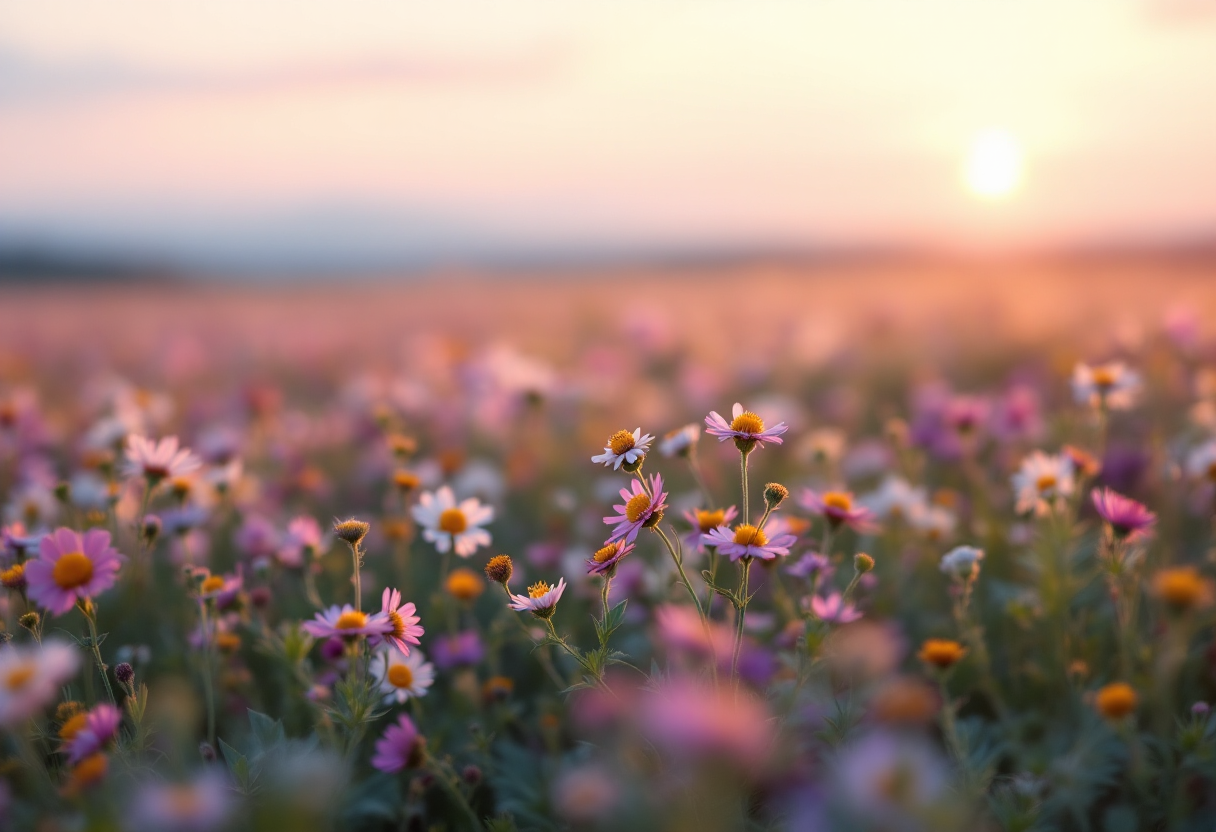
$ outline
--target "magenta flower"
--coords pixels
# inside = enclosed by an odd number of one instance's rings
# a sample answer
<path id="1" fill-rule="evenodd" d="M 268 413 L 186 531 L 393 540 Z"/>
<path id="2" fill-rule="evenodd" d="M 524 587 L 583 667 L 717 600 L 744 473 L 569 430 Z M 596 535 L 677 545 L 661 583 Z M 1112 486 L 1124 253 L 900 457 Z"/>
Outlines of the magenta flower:
<path id="1" fill-rule="evenodd" d="M 799 499 L 799 504 L 813 513 L 824 517 L 833 529 L 845 524 L 861 532 L 873 530 L 872 511 L 855 503 L 852 493 L 841 491 L 833 491 L 818 493 L 810 489 L 805 489 Z"/>
<path id="2" fill-rule="evenodd" d="M 127 559 L 110 545 L 110 533 L 96 528 L 82 534 L 62 526 L 42 539 L 39 545 L 39 557 L 26 563 L 25 570 L 29 597 L 53 615 L 61 615 L 69 611 L 80 600 L 93 598 L 114 585 L 119 568 Z"/>
<path id="3" fill-rule="evenodd" d="M 393 631 L 394 626 L 387 615 L 383 612 L 372 615 L 356 610 L 349 604 L 339 608 L 336 604 L 325 611 L 317 613 L 314 620 L 302 623 L 302 629 L 317 638 L 339 637 L 350 640 L 363 636 L 383 636 Z"/>
<path id="4" fill-rule="evenodd" d="M 1096 510 L 1105 522 L 1109 524 L 1116 537 L 1132 540 L 1147 535 L 1156 521 L 1156 515 L 1141 503 L 1119 494 L 1108 487 L 1092 491 L 1092 501 Z"/>
<path id="5" fill-rule="evenodd" d="M 853 604 L 845 603 L 842 596 L 839 592 L 833 592 L 825 598 L 815 595 L 809 597 L 809 609 L 818 618 L 827 623 L 840 624 L 846 624 L 860 619 L 862 615 Z"/>
<path id="6" fill-rule="evenodd" d="M 748 524 L 740 524 L 732 531 L 728 526 L 720 526 L 702 537 L 706 546 L 716 548 L 719 553 L 728 556 L 732 562 L 745 558 L 755 558 L 763 560 L 773 559 L 779 555 L 788 555 L 789 549 L 797 540 L 793 534 L 778 534 L 771 541 L 762 529 Z"/>
<path id="7" fill-rule="evenodd" d="M 589 574 L 602 575 L 615 567 L 619 561 L 635 548 L 634 544 L 619 540 L 614 542 L 609 542 L 594 553 L 587 563 Z"/>
<path id="8" fill-rule="evenodd" d="M 406 655 L 410 654 L 409 644 L 420 645 L 420 637 L 426 631 L 419 625 L 420 619 L 416 614 L 416 605 L 412 602 L 402 604 L 400 590 L 385 588 L 382 594 L 382 610 L 380 614 L 391 624 L 391 629 L 382 635 L 373 635 L 370 640 L 372 647 L 383 641 L 393 644 L 401 652 Z"/>
<path id="9" fill-rule="evenodd" d="M 388 726 L 384 733 L 375 745 L 375 753 L 370 763 L 377 769 L 387 773 L 395 773 L 404 769 L 417 766 L 422 760 L 425 743 L 409 716 L 403 713 L 398 718 L 396 722 Z"/>
<path id="10" fill-rule="evenodd" d="M 685 542 L 690 549 L 694 548 L 699 553 L 703 553 L 705 549 L 704 536 L 720 526 L 729 526 L 738 514 L 736 507 L 732 505 L 726 509 L 709 510 L 705 509 L 686 510 L 683 515 L 692 527 L 692 531 L 684 538 Z"/>
<path id="11" fill-rule="evenodd" d="M 83 725 L 69 733 L 60 749 L 67 757 L 68 763 L 73 765 L 85 758 L 101 750 L 116 737 L 122 721 L 122 713 L 114 706 L 108 703 L 101 703 L 86 715 L 80 715 L 83 719 Z M 61 729 L 61 737 L 65 734 Z M 70 721 L 65 726 L 71 725 Z"/>
<path id="12" fill-rule="evenodd" d="M 126 453 L 127 465 L 126 469 L 129 476 L 142 476 L 155 483 L 192 472 L 201 467 L 201 460 L 188 449 L 180 447 L 178 438 L 172 435 L 155 442 L 139 435 L 133 434 L 128 437 Z"/>
<path id="13" fill-rule="evenodd" d="M 621 489 L 619 493 L 625 503 L 612 506 L 619 514 L 603 518 L 606 524 L 615 525 L 608 542 L 624 539 L 626 543 L 632 543 L 642 528 L 656 526 L 661 520 L 667 506 L 664 501 L 667 495 L 662 489 L 663 483 L 661 475 L 655 474 L 650 476 L 650 492 L 649 495 L 639 479 L 632 480 L 630 489 Z"/>
<path id="14" fill-rule="evenodd" d="M 720 442 L 733 438 L 739 450 L 747 452 L 765 443 L 782 444 L 780 436 L 788 430 L 788 426 L 783 422 L 766 429 L 763 420 L 753 412 L 745 411 L 740 403 L 735 403 L 732 410 L 732 421 L 729 423 L 714 410 L 705 419 L 706 433 L 718 437 Z"/>

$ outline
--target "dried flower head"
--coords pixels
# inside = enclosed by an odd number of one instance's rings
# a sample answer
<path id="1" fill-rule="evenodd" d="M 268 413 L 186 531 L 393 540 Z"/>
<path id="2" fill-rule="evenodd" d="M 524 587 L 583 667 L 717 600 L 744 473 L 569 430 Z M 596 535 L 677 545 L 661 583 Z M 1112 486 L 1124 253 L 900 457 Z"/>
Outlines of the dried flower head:
<path id="1" fill-rule="evenodd" d="M 370 529 L 370 523 L 351 518 L 343 521 L 335 521 L 333 528 L 335 535 L 346 542 L 353 548 L 358 547 Z"/>

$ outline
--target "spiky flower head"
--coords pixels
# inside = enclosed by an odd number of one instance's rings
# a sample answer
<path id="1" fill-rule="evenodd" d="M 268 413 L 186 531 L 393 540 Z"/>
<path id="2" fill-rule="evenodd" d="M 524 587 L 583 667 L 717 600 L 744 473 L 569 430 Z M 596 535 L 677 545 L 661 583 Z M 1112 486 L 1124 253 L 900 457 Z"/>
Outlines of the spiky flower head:
<path id="1" fill-rule="evenodd" d="M 491 558 L 484 570 L 487 578 L 494 582 L 501 584 L 505 586 L 510 582 L 513 572 L 513 563 L 511 557 L 505 554 L 500 554 Z"/>
<path id="2" fill-rule="evenodd" d="M 789 497 L 790 493 L 787 487 L 779 483 L 774 482 L 766 484 L 763 494 L 766 506 L 770 511 L 775 510 Z"/>
<path id="3" fill-rule="evenodd" d="M 357 548 L 371 528 L 369 523 L 353 518 L 342 521 L 336 521 L 333 527 L 335 535 L 346 542 L 353 548 Z"/>

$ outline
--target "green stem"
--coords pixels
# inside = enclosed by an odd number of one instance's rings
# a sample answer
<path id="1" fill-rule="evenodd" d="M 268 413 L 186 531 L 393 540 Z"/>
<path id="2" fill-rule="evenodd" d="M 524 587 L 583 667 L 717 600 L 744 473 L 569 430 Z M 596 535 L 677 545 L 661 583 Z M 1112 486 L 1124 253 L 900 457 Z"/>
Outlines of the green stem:
<path id="1" fill-rule="evenodd" d="M 702 605 L 686 574 L 682 565 L 682 558 L 678 555 L 676 550 L 670 539 L 666 536 L 659 526 L 654 526 L 653 531 L 662 539 L 668 550 L 677 568 L 681 582 L 685 587 L 693 600 L 699 615 L 704 622 L 705 614 Z"/>
<path id="2" fill-rule="evenodd" d="M 748 477 L 748 462 L 749 452 L 741 451 L 741 477 L 742 497 L 744 524 L 750 524 L 749 498 Z"/>
<path id="3" fill-rule="evenodd" d="M 455 784 L 457 777 L 446 765 L 431 759 L 429 766 L 444 789 L 458 806 L 473 830 L 479 830 L 484 828 L 480 820 L 474 812 L 467 799 Z"/>
<path id="4" fill-rule="evenodd" d="M 95 619 L 95 612 L 82 607 L 89 629 L 92 650 L 97 668 L 101 676 L 111 704 L 117 706 L 117 702 L 108 677 L 108 669 L 101 656 Z"/>
<path id="5" fill-rule="evenodd" d="M 746 556 L 742 561 L 737 621 L 731 668 L 732 678 L 738 683 L 738 665 L 740 657 L 744 628 L 745 615 L 748 603 L 749 576 L 752 558 Z"/>
<path id="6" fill-rule="evenodd" d="M 216 709 L 213 674 L 212 641 L 209 618 L 207 611 L 207 600 L 199 598 L 200 612 L 200 623 L 203 640 L 203 678 L 207 710 L 207 737 L 210 744 L 215 746 L 216 722 Z"/>
<path id="7" fill-rule="evenodd" d="M 351 544 L 351 548 L 353 564 L 354 602 L 355 610 L 361 612 L 362 597 L 361 584 L 361 555 L 359 548 L 356 544 Z"/>

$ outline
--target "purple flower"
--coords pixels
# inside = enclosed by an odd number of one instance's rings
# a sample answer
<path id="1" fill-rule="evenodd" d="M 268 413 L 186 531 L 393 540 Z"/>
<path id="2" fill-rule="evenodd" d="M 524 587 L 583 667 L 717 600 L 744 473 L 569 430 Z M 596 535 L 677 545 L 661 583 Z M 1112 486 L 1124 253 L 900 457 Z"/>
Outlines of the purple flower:
<path id="1" fill-rule="evenodd" d="M 720 442 L 733 438 L 741 451 L 748 452 L 757 447 L 762 447 L 764 443 L 783 444 L 780 435 L 788 431 L 788 427 L 784 422 L 766 429 L 764 422 L 756 413 L 745 411 L 741 403 L 735 403 L 732 410 L 732 421 L 729 423 L 714 410 L 705 419 L 706 433 L 718 437 Z"/>
<path id="2" fill-rule="evenodd" d="M 203 775 L 190 784 L 150 783 L 141 788 L 130 811 L 130 828 L 139 832 L 207 832 L 224 828 L 232 810 L 233 797 L 224 776 L 214 772 Z"/>
<path id="3" fill-rule="evenodd" d="M 816 552 L 807 552 L 798 561 L 785 567 L 785 572 L 793 576 L 803 578 L 812 578 L 817 576 L 826 577 L 831 574 L 833 570 L 829 558 Z"/>
<path id="4" fill-rule="evenodd" d="M 1134 540 L 1147 534 L 1156 521 L 1156 515 L 1141 503 L 1119 494 L 1110 488 L 1092 491 L 1092 501 L 1095 508 L 1104 521 L 1109 524 L 1117 537 Z"/>
<path id="5" fill-rule="evenodd" d="M 815 595 L 809 597 L 809 609 L 818 618 L 826 623 L 841 624 L 851 623 L 861 618 L 863 614 L 856 610 L 853 604 L 845 603 L 841 594 L 835 591 L 825 598 Z"/>
<path id="6" fill-rule="evenodd" d="M 169 436 L 155 442 L 139 435 L 132 434 L 128 437 L 126 455 L 127 464 L 126 471 L 129 476 L 142 476 L 155 483 L 171 477 L 178 477 L 192 472 L 201 467 L 201 460 L 188 449 L 180 447 L 177 436 Z"/>
<path id="7" fill-rule="evenodd" d="M 340 608 L 335 605 L 323 612 L 318 612 L 314 620 L 302 623 L 302 629 L 317 638 L 341 637 L 349 640 L 364 636 L 382 636 L 392 632 L 395 627 L 384 612 L 371 615 L 356 610 L 348 604 Z"/>
<path id="8" fill-rule="evenodd" d="M 69 764 L 74 765 L 81 760 L 103 749 L 117 734 L 122 721 L 122 714 L 116 707 L 108 703 L 101 703 L 86 715 L 81 714 L 83 725 L 68 732 L 71 722 L 66 723 L 60 734 L 65 741 L 59 750 L 67 756 Z"/>
<path id="9" fill-rule="evenodd" d="M 387 773 L 395 773 L 420 763 L 425 743 L 408 715 L 403 713 L 398 717 L 397 721 L 389 726 L 375 745 L 375 753 L 370 763 L 377 769 Z"/>
<path id="10" fill-rule="evenodd" d="M 409 644 L 420 645 L 420 636 L 426 632 L 419 624 L 420 618 L 416 614 L 416 605 L 412 602 L 402 604 L 400 590 L 385 588 L 382 594 L 382 610 L 380 614 L 390 623 L 391 629 L 382 635 L 373 635 L 369 643 L 374 647 L 382 640 L 389 642 L 405 655 L 410 655 Z"/>
<path id="11" fill-rule="evenodd" d="M 733 531 L 724 525 L 703 536 L 703 541 L 706 546 L 713 547 L 721 554 L 727 555 L 732 562 L 745 558 L 755 558 L 763 560 L 773 559 L 779 555 L 788 555 L 790 546 L 795 543 L 796 537 L 791 534 L 778 534 L 770 541 L 762 529 L 748 524 L 739 524 Z"/>
<path id="12" fill-rule="evenodd" d="M 266 560 L 274 555 L 279 546 L 279 533 L 272 523 L 264 517 L 253 515 L 247 517 L 235 533 L 234 540 L 235 546 L 253 561 Z"/>
<path id="13" fill-rule="evenodd" d="M 650 493 L 647 492 L 641 480 L 633 479 L 630 489 L 621 489 L 619 493 L 624 503 L 612 506 L 618 512 L 616 515 L 603 518 L 605 524 L 615 525 L 609 538 L 609 543 L 623 538 L 626 543 L 633 543 L 642 527 L 653 527 L 662 520 L 662 512 L 668 507 L 664 501 L 667 495 L 662 489 L 663 483 L 661 475 L 656 474 L 650 476 Z"/>
<path id="14" fill-rule="evenodd" d="M 587 562 L 589 574 L 601 575 L 613 569 L 619 561 L 634 549 L 636 545 L 619 541 L 610 542 L 595 552 Z"/>
<path id="15" fill-rule="evenodd" d="M 805 488 L 798 501 L 803 507 L 815 514 L 823 516 L 834 529 L 842 525 L 847 525 L 862 533 L 873 530 L 872 514 L 868 508 L 855 504 L 852 493 L 841 491 L 831 491 L 820 493 Z"/>
<path id="16" fill-rule="evenodd" d="M 477 665 L 484 656 L 484 648 L 477 630 L 468 630 L 455 634 L 437 636 L 431 644 L 432 657 L 436 666 L 444 671 L 462 665 Z"/>
<path id="17" fill-rule="evenodd" d="M 110 546 L 110 535 L 107 531 L 94 529 L 81 534 L 65 527 L 61 527 L 42 539 L 39 545 L 39 558 L 26 563 L 25 570 L 29 596 L 53 615 L 61 615 L 69 611 L 78 600 L 93 598 L 113 585 L 117 578 L 117 572 L 126 558 Z"/>

